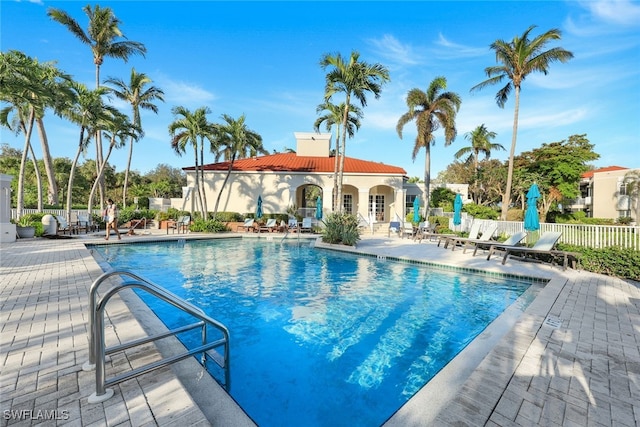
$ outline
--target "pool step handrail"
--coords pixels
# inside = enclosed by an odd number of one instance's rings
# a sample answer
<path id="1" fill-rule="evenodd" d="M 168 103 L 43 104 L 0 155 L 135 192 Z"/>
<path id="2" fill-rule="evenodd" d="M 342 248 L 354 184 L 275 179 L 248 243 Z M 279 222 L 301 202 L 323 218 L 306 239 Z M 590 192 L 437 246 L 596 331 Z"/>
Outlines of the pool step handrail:
<path id="1" fill-rule="evenodd" d="M 82 370 L 89 371 L 95 369 L 96 377 L 96 390 L 88 399 L 89 403 L 99 403 L 108 399 L 115 393 L 108 387 L 201 353 L 199 360 L 202 365 L 206 367 L 207 357 L 224 370 L 224 386 L 228 393 L 230 386 L 229 334 L 227 327 L 205 314 L 202 310 L 156 284 L 126 270 L 115 270 L 104 273 L 94 281 L 90 289 L 89 342 L 89 361 L 84 364 Z M 150 336 L 129 341 L 105 349 L 104 324 L 104 314 L 105 308 L 110 299 L 121 291 L 130 288 L 140 289 L 170 304 L 197 319 L 195 323 L 182 326 Z M 161 359 L 106 380 L 106 355 L 117 353 L 144 344 L 173 336 L 197 328 L 201 329 L 202 342 L 200 346 L 179 354 Z M 121 278 L 98 299 L 98 288 L 111 277 Z M 212 342 L 208 342 L 207 331 L 208 326 L 218 330 L 222 337 Z M 215 351 L 218 347 L 223 347 L 222 355 Z M 123 277 L 129 280 L 123 281 Z"/>

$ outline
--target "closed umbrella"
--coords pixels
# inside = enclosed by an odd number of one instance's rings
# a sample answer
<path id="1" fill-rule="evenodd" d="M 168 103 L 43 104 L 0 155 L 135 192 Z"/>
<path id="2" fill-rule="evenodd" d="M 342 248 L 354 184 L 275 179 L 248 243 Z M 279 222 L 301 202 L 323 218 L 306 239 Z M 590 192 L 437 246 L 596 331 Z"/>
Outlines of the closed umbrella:
<path id="1" fill-rule="evenodd" d="M 255 216 L 257 220 L 258 219 L 262 218 L 263 214 L 262 204 L 262 200 L 261 196 L 259 196 L 257 202 L 257 207 Z"/>
<path id="2" fill-rule="evenodd" d="M 414 200 L 413 207 L 413 222 L 417 223 L 420 222 L 420 215 L 419 210 L 420 206 L 420 202 L 418 197 L 417 196 Z"/>
<path id="3" fill-rule="evenodd" d="M 524 226 L 525 230 L 530 231 L 534 231 L 539 230 L 540 226 L 539 222 L 539 218 L 537 208 L 537 200 L 540 196 L 538 185 L 534 183 L 530 188 L 527 193 L 527 208 L 525 213 L 524 222 Z"/>
<path id="4" fill-rule="evenodd" d="M 316 203 L 316 209 L 315 218 L 319 220 L 320 219 L 322 218 L 322 200 L 320 196 L 318 196 Z"/>
<path id="5" fill-rule="evenodd" d="M 461 224 L 461 213 L 463 205 L 462 196 L 458 193 L 457 193 L 454 200 L 454 209 L 453 224 L 457 226 Z"/>

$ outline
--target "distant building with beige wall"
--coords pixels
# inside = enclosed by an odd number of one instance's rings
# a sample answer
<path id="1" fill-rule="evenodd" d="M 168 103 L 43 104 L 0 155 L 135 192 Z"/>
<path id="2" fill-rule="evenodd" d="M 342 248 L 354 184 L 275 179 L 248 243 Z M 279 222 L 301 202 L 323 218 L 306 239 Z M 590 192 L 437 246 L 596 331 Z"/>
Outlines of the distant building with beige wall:
<path id="1" fill-rule="evenodd" d="M 624 183 L 625 177 L 628 173 L 635 170 L 618 166 L 613 166 L 589 171 L 583 174 L 580 184 L 580 190 L 581 194 L 580 198 L 570 202 L 567 207 L 570 211 L 582 211 L 586 212 L 588 217 L 615 219 L 622 217 L 630 217 L 637 222 L 636 213 L 634 206 L 634 200 L 626 193 L 626 187 Z"/>

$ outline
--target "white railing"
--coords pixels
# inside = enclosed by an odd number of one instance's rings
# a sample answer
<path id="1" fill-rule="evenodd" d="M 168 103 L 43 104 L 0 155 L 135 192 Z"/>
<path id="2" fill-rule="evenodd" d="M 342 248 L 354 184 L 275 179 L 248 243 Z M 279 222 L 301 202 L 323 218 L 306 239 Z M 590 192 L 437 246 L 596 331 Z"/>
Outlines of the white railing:
<path id="1" fill-rule="evenodd" d="M 37 209 L 23 209 L 22 211 L 23 215 L 28 214 L 37 213 L 41 213 L 50 214 L 54 216 L 59 215 L 69 220 L 66 216 L 67 212 L 65 209 L 43 209 L 41 212 Z M 74 214 L 84 214 L 87 212 L 86 209 L 71 209 L 72 216 Z M 17 219 L 17 211 L 14 207 L 11 210 L 11 219 Z M 93 214 L 100 215 L 100 209 L 93 209 Z"/>

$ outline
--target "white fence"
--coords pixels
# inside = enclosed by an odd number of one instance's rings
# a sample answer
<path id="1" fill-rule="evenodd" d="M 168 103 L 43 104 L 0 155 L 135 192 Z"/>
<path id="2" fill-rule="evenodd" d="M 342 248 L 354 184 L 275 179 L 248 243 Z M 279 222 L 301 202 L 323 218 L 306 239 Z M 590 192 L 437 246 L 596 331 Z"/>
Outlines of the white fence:
<path id="1" fill-rule="evenodd" d="M 569 224 L 541 223 L 539 233 L 554 231 L 563 233 L 560 239 L 561 243 L 578 246 L 596 248 L 601 248 L 614 246 L 627 249 L 640 250 L 640 226 L 586 225 L 588 224 Z M 497 234 L 511 235 L 524 230 L 524 223 L 515 221 L 496 221 L 498 224 L 498 229 Z M 495 221 L 490 220 L 475 219 L 474 221 L 481 222 L 480 232 L 487 228 L 488 224 Z M 463 219 L 462 229 L 468 230 L 472 218 L 468 217 L 466 225 Z M 454 229 L 452 226 L 450 220 L 450 228 Z"/>

